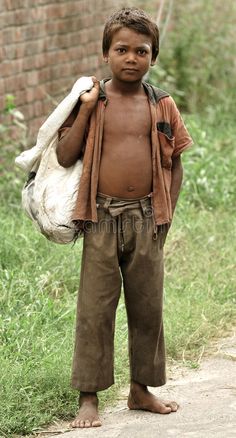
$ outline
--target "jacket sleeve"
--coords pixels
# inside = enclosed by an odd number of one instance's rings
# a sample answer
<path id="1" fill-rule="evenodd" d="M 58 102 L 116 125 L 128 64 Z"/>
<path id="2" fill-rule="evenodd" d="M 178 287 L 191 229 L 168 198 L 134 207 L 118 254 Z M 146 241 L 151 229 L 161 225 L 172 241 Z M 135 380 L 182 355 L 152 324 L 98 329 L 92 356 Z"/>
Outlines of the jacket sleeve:
<path id="1" fill-rule="evenodd" d="M 172 97 L 169 97 L 170 107 L 170 118 L 171 124 L 172 134 L 174 138 L 174 149 L 173 153 L 172 158 L 174 158 L 178 156 L 186 149 L 190 147 L 193 143 L 191 136 L 190 136 L 186 127 L 179 111 Z"/>

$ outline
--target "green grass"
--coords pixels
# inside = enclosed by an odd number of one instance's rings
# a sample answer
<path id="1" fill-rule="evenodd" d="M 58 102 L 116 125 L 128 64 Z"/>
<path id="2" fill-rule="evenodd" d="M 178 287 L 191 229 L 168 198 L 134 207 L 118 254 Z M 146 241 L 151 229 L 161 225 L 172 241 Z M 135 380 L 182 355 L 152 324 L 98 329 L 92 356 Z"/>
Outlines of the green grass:
<path id="1" fill-rule="evenodd" d="M 13 147 L 2 146 L 3 152 L 0 167 L 1 218 L 0 237 L 1 283 L 0 306 L 0 355 L 1 359 L 0 378 L 0 436 L 22 435 L 31 433 L 56 418 L 69 419 L 74 415 L 77 405 L 77 393 L 70 388 L 70 373 L 73 345 L 76 298 L 79 281 L 81 242 L 72 247 L 52 244 L 39 234 L 20 209 L 20 189 L 23 181 L 21 173 L 13 167 L 12 158 L 16 153 Z M 181 360 L 194 367 L 212 339 L 221 336 L 231 329 L 235 315 L 235 289 L 236 279 L 234 242 L 236 229 L 235 210 L 235 140 L 234 123 L 227 119 L 222 120 L 218 114 L 209 112 L 206 117 L 188 116 L 187 122 L 196 144 L 184 154 L 185 180 L 173 225 L 166 244 L 165 327 L 168 360 Z M 117 311 L 116 336 L 116 385 L 102 394 L 102 407 L 114 401 L 120 387 L 128 383 L 129 375 L 127 351 L 127 329 L 124 303 L 122 298 Z"/>
<path id="2" fill-rule="evenodd" d="M 235 286 L 236 282 L 235 263 L 235 250 L 232 244 L 236 229 L 236 224 L 229 221 L 229 214 L 222 211 L 199 211 L 189 208 L 188 213 L 188 223 L 183 223 L 180 215 L 176 219 L 174 228 L 166 247 L 166 285 L 165 314 L 167 343 L 169 356 L 178 359 L 197 361 L 202 352 L 203 348 L 207 347 L 209 340 L 213 337 L 220 337 L 227 331 L 233 322 L 233 315 L 235 315 Z"/>

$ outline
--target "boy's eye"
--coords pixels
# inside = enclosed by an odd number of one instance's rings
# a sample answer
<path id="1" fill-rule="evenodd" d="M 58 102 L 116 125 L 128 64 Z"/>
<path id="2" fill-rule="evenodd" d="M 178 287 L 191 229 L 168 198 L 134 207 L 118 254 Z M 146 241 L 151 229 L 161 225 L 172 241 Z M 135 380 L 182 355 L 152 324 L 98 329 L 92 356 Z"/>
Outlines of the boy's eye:
<path id="1" fill-rule="evenodd" d="M 144 49 L 140 49 L 139 51 L 138 49 L 138 54 L 140 55 L 144 55 L 148 52 Z"/>
<path id="2" fill-rule="evenodd" d="M 123 48 L 118 48 L 117 51 L 119 53 L 125 53 L 125 49 Z"/>

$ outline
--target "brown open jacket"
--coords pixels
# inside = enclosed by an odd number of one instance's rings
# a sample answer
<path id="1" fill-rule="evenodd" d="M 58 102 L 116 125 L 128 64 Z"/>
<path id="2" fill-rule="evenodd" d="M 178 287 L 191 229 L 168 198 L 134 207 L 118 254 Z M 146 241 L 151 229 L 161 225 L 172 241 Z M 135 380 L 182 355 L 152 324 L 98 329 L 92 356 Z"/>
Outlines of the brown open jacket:
<path id="1" fill-rule="evenodd" d="M 152 128 L 151 133 L 152 166 L 153 170 L 152 204 L 153 208 L 155 224 L 159 225 L 172 222 L 172 212 L 170 195 L 172 159 L 176 157 L 192 144 L 192 140 L 186 128 L 179 112 L 173 99 L 165 92 L 144 82 L 143 83 L 144 88 L 149 98 Z M 100 162 L 102 150 L 104 119 L 104 115 L 106 108 L 107 98 L 105 92 L 105 80 L 100 82 L 100 92 L 98 102 L 91 116 L 89 124 L 83 158 L 83 170 L 80 182 L 76 204 L 72 219 L 79 222 L 82 225 L 84 221 L 88 221 L 97 222 L 97 211 L 96 200 Z M 73 122 L 77 114 L 76 108 L 73 113 L 64 123 L 59 131 L 59 135 L 64 135 Z"/>

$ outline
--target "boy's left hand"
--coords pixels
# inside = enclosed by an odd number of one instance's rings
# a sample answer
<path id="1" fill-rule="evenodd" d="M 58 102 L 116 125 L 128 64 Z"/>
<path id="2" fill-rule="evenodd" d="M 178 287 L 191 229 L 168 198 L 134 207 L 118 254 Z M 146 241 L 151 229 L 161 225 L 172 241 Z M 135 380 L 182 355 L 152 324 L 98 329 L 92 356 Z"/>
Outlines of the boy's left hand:
<path id="1" fill-rule="evenodd" d="M 94 76 L 92 77 L 93 83 L 94 84 L 92 88 L 92 89 L 84 93 L 80 96 L 80 100 L 81 100 L 83 106 L 85 106 L 90 110 L 92 110 L 95 106 L 97 102 L 99 94 L 100 86 L 100 84 L 98 80 Z"/>

